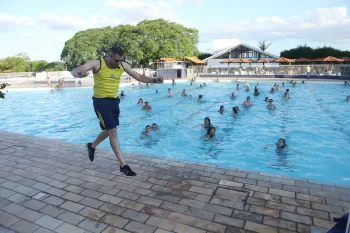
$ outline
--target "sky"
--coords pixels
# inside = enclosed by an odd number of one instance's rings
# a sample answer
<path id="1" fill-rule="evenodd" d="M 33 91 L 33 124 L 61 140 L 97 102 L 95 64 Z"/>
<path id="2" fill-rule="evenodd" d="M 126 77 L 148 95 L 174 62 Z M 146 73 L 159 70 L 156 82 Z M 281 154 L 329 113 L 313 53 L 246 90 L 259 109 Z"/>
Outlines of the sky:
<path id="1" fill-rule="evenodd" d="M 32 60 L 59 61 L 65 41 L 74 36 L 76 32 L 90 28 L 113 26 L 121 24 L 136 24 L 142 20 L 161 18 L 179 23 L 199 30 L 200 41 L 197 47 L 203 52 L 212 52 L 214 40 L 226 38 L 234 38 L 257 48 L 259 41 L 264 40 L 272 43 L 267 51 L 273 54 L 279 55 L 281 51 L 305 44 L 314 47 L 326 45 L 345 50 L 350 50 L 350 0 L 252 0 L 248 1 L 236 0 L 62 0 L 58 1 L 38 0 L 1 0 L 0 17 L 0 59 L 20 53 L 27 53 Z"/>

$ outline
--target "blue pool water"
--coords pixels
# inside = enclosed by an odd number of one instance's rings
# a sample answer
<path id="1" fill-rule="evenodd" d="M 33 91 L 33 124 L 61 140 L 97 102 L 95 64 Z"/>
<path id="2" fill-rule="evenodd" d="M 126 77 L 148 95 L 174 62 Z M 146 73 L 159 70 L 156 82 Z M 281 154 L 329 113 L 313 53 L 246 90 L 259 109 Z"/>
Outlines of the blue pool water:
<path id="1" fill-rule="evenodd" d="M 188 83 L 177 83 L 174 87 L 169 83 L 134 89 L 129 85 L 120 88 L 127 94 L 120 104 L 121 110 L 119 132 L 119 137 L 122 150 L 142 153 L 245 169 L 350 185 L 350 103 L 345 101 L 345 97 L 350 94 L 350 88 L 340 83 L 315 82 L 304 84 L 298 84 L 294 88 L 290 84 L 273 94 L 268 93 L 274 82 L 260 82 L 259 90 L 261 95 L 257 97 L 253 96 L 255 81 L 250 81 L 250 93 L 246 92 L 242 89 L 235 92 L 238 97 L 234 100 L 230 100 L 230 94 L 235 88 L 236 82 L 207 82 L 208 86 L 204 88 L 199 88 L 199 82 L 190 87 Z M 99 124 L 92 107 L 92 88 L 68 88 L 51 94 L 49 90 L 9 90 L 5 100 L 0 100 L 0 130 L 16 132 L 81 143 L 92 141 L 99 132 Z M 212 122 L 217 128 L 217 135 L 211 140 L 202 139 L 205 133 L 200 127 L 205 116 L 210 117 Z M 279 137 L 286 138 L 289 147 L 283 152 L 276 151 L 274 146 L 264 149 L 265 144 L 274 144 Z M 160 131 L 147 137 L 140 136 L 146 125 L 156 122 L 160 125 Z M 137 104 L 139 97 L 149 101 L 153 108 L 150 112 L 143 111 Z M 268 96 L 273 99 L 278 111 L 267 111 L 264 99 Z M 248 94 L 255 105 L 247 110 L 241 105 Z M 237 104 L 242 108 L 237 118 L 232 118 L 232 108 Z M 180 92 L 184 87 L 194 98 L 193 100 L 180 96 Z M 286 101 L 282 98 L 285 88 L 290 88 L 291 99 Z M 169 86 L 174 94 L 174 98 L 167 98 L 166 93 Z M 224 105 L 226 112 L 222 115 L 218 114 L 219 105 Z M 204 96 L 204 103 L 198 103 L 196 99 L 200 93 Z M 100 147 L 110 147 L 107 140 Z M 157 88 L 159 93 L 155 94 Z"/>

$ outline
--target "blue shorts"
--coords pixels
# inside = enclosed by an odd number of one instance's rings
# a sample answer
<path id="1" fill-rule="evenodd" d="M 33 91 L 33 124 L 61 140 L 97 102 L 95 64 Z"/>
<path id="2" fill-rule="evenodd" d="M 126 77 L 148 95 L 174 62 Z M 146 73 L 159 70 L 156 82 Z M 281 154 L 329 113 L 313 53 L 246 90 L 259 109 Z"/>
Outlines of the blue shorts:
<path id="1" fill-rule="evenodd" d="M 100 126 L 102 130 L 110 130 L 117 127 L 119 124 L 119 116 L 120 112 L 119 105 L 120 101 L 119 97 L 117 98 L 97 98 L 93 97 L 93 104 L 95 112 L 100 122 Z"/>

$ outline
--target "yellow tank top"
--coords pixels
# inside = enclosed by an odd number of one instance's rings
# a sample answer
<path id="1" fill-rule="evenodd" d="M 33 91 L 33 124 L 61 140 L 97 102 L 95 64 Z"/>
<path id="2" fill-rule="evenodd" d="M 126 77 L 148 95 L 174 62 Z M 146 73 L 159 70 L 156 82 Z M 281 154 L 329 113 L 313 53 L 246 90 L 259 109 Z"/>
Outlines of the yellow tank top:
<path id="1" fill-rule="evenodd" d="M 120 79 L 124 71 L 124 70 L 121 64 L 119 68 L 109 68 L 106 63 L 104 57 L 100 58 L 100 69 L 93 75 L 94 81 L 94 97 L 97 98 L 116 98 L 118 97 L 118 93 L 120 81 Z"/>

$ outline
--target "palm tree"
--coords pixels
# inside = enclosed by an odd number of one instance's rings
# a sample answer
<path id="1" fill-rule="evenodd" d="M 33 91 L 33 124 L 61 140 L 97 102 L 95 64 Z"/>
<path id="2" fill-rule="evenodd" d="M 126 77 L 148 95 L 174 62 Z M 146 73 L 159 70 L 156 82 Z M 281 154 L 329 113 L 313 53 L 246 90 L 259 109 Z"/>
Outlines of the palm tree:
<path id="1" fill-rule="evenodd" d="M 264 40 L 259 42 L 259 46 L 258 47 L 263 51 L 267 50 L 267 48 L 273 43 L 269 43 L 269 44 Z"/>

